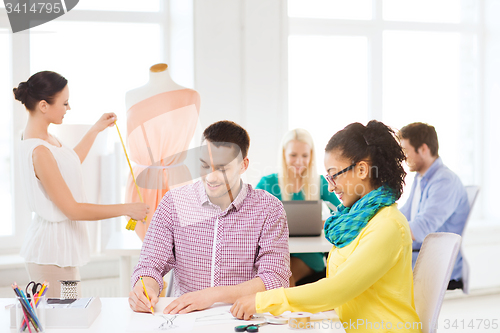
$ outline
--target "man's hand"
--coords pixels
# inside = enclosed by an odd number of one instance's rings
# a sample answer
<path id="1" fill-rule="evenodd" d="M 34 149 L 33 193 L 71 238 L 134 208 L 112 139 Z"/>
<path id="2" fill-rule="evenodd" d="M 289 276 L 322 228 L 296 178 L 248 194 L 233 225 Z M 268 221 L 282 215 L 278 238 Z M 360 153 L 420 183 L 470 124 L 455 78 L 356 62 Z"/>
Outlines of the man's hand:
<path id="1" fill-rule="evenodd" d="M 202 310 L 207 308 L 219 301 L 218 298 L 219 294 L 217 286 L 201 290 L 184 294 L 170 303 L 163 311 L 164 314 L 183 314 L 198 310 Z"/>
<path id="2" fill-rule="evenodd" d="M 150 298 L 151 302 L 149 302 L 146 296 L 140 279 L 138 280 L 133 289 L 129 294 L 129 304 L 131 309 L 136 312 L 146 312 L 151 313 L 151 306 L 155 306 L 158 302 L 158 298 L 159 288 L 158 283 L 153 278 L 147 277 L 143 277 L 143 278 L 148 295 Z"/>
<path id="3" fill-rule="evenodd" d="M 250 320 L 256 312 L 256 306 L 255 302 L 256 294 L 252 294 L 250 295 L 244 296 L 236 300 L 236 301 L 233 305 L 230 310 L 233 316 L 239 319 Z"/>

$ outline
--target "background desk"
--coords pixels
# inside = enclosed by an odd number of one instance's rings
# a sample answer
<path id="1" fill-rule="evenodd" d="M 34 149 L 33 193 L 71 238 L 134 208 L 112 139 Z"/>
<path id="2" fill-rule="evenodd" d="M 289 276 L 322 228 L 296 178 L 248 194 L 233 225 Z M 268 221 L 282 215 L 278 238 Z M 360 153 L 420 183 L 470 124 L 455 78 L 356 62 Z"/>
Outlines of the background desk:
<path id="1" fill-rule="evenodd" d="M 90 332 L 94 333 L 101 332 L 105 333 L 114 332 L 127 332 L 127 326 L 130 322 L 130 318 L 136 314 L 129 308 L 128 298 L 101 298 L 102 306 L 101 312 L 89 329 L 47 329 L 46 333 L 85 333 Z M 10 330 L 10 309 L 5 309 L 6 305 L 14 303 L 15 298 L 0 298 L 0 332 L 15 332 L 15 328 Z M 234 324 L 220 324 L 203 326 L 203 332 L 234 332 L 234 327 L 245 322 L 236 320 Z M 287 325 L 267 325 L 260 328 L 258 332 L 266 333 L 291 332 Z M 336 329 L 334 324 L 331 329 L 310 329 L 306 332 L 316 332 L 341 333 L 346 331 L 338 324 Z M 199 332 L 201 326 L 197 326 L 194 331 Z"/>
<path id="2" fill-rule="evenodd" d="M 130 289 L 130 278 L 132 273 L 131 260 L 131 256 L 138 256 L 142 247 L 142 243 L 138 236 L 133 232 L 119 232 L 112 235 L 106 247 L 105 252 L 112 255 L 118 255 L 120 258 L 120 295 L 125 297 L 128 296 Z M 289 242 L 289 249 L 290 253 L 302 253 L 329 252 L 333 246 L 325 239 L 323 235 L 316 237 L 290 237 Z"/>

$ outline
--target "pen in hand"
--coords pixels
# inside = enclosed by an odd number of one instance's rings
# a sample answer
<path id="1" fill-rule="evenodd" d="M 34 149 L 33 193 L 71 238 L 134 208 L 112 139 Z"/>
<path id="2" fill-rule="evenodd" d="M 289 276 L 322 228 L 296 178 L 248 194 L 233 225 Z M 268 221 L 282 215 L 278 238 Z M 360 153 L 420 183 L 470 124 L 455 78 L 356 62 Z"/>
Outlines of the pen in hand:
<path id="1" fill-rule="evenodd" d="M 142 283 L 145 294 L 147 298 L 151 305 L 150 309 L 151 309 L 152 314 L 154 315 L 154 310 L 147 292 L 144 282 L 142 278 L 142 276 L 140 276 L 141 283 Z"/>

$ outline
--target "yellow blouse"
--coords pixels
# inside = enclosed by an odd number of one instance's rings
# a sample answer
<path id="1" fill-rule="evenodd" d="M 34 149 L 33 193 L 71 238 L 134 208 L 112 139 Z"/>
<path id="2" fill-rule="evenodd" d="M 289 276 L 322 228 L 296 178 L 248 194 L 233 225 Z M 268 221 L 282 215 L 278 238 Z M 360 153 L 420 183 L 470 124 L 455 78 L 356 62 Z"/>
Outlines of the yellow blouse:
<path id="1" fill-rule="evenodd" d="M 379 210 L 353 242 L 342 248 L 333 247 L 329 254 L 327 266 L 327 277 L 314 283 L 287 289 L 282 288 L 256 293 L 256 309 L 258 313 L 270 312 L 275 315 L 288 311 L 297 312 L 302 311 L 315 313 L 335 309 L 347 332 L 421 332 L 422 325 L 415 309 L 413 287 L 412 262 L 412 242 L 410 230 L 407 220 L 397 208 L 397 203 Z"/>

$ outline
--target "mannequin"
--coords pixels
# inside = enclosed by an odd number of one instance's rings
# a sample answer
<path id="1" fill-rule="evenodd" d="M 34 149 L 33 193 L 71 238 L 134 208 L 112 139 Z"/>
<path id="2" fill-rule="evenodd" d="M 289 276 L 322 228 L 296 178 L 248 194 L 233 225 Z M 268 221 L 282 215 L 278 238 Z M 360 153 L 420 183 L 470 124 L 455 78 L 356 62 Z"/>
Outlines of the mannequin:
<path id="1" fill-rule="evenodd" d="M 149 80 L 147 84 L 126 93 L 126 109 L 129 110 L 131 106 L 149 97 L 159 94 L 163 92 L 176 90 L 187 89 L 179 85 L 172 80 L 168 71 L 168 65 L 163 63 L 159 63 L 150 67 L 149 76 Z"/>
<path id="2" fill-rule="evenodd" d="M 183 87 L 174 82 L 170 76 L 167 64 L 157 64 L 150 67 L 149 82 L 145 85 L 130 91 L 126 95 L 127 119 L 127 140 L 129 152 L 137 182 L 144 200 L 150 206 L 151 212 L 155 211 L 164 194 L 170 189 L 190 183 L 192 178 L 188 168 L 183 164 L 190 143 L 194 135 L 198 122 L 200 103 L 200 95 L 194 90 Z M 139 200 L 131 174 L 127 182 L 126 195 L 126 202 L 134 202 Z M 135 230 L 138 236 L 143 240 L 152 217 L 152 212 L 144 223 L 138 223 Z"/>

